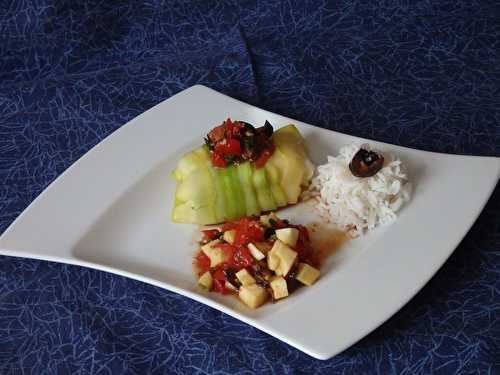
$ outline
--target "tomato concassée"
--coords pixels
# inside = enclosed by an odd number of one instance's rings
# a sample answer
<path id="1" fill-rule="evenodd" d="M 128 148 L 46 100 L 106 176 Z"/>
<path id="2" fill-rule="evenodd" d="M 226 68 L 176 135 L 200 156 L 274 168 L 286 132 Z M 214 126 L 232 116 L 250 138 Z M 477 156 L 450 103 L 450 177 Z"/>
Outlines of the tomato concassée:
<path id="1" fill-rule="evenodd" d="M 254 162 L 257 169 L 264 166 L 267 161 L 272 155 L 274 151 L 274 146 L 271 139 L 273 132 L 273 127 L 267 120 L 264 126 L 257 128 L 250 124 L 242 121 L 234 121 L 228 119 L 210 131 L 205 139 L 205 143 L 211 153 L 212 164 L 216 167 L 222 168 L 234 163 L 238 163 L 246 160 Z"/>
<path id="2" fill-rule="evenodd" d="M 275 301 L 287 296 L 301 285 L 312 285 L 319 276 L 318 264 L 311 247 L 307 228 L 299 225 L 292 225 L 285 220 L 280 219 L 274 213 L 259 217 L 246 217 L 234 222 L 228 222 L 216 229 L 202 230 L 201 250 L 195 256 L 194 263 L 199 279 L 199 284 L 206 289 L 222 294 L 237 293 L 242 301 L 251 307 L 256 308 L 269 299 Z"/>

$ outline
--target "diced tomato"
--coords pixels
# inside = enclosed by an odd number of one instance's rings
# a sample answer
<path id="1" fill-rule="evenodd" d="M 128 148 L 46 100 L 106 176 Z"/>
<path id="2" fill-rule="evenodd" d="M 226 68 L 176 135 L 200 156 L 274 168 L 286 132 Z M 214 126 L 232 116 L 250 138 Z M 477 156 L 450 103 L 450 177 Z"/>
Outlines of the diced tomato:
<path id="1" fill-rule="evenodd" d="M 199 274 L 200 275 L 201 275 L 206 272 L 210 269 L 210 260 L 206 254 L 202 251 L 200 251 L 195 258 L 195 265 L 198 270 Z"/>
<path id="2" fill-rule="evenodd" d="M 213 280 L 226 281 L 226 277 L 222 269 L 218 267 L 214 271 L 213 269 L 212 276 Z"/>
<path id="3" fill-rule="evenodd" d="M 213 153 L 217 153 L 223 156 L 237 156 L 241 154 L 241 145 L 239 140 L 232 138 L 228 138 L 230 139 L 225 139 L 215 145 L 215 152 Z"/>
<path id="4" fill-rule="evenodd" d="M 264 231 L 258 221 L 245 218 L 240 220 L 239 224 L 236 228 L 236 233 L 234 243 L 234 245 L 239 246 L 248 244 L 250 242 L 259 242 L 264 240 Z"/>
<path id="5" fill-rule="evenodd" d="M 222 268 L 217 268 L 212 272 L 213 286 L 213 290 L 216 292 L 223 294 L 228 294 L 229 292 L 225 286 L 226 278 L 226 277 Z"/>
<path id="6" fill-rule="evenodd" d="M 244 124 L 240 122 L 233 122 L 229 117 L 225 122 L 224 124 L 226 129 L 226 137 L 233 138 L 239 138 L 241 129 L 244 128 Z"/>
<path id="7" fill-rule="evenodd" d="M 224 138 L 225 134 L 225 128 L 224 124 L 220 124 L 222 125 L 217 126 L 211 130 L 208 134 L 209 139 L 214 143 L 216 143 L 220 141 Z"/>
<path id="8" fill-rule="evenodd" d="M 239 269 L 253 265 L 254 259 L 251 254 L 247 247 L 239 247 L 235 253 L 233 257 L 233 265 L 238 269 Z"/>
<path id="9" fill-rule="evenodd" d="M 220 236 L 221 232 L 219 230 L 215 229 L 211 230 L 204 230 L 202 231 L 203 235 L 203 240 L 211 241 L 216 239 Z"/>
<path id="10" fill-rule="evenodd" d="M 223 155 L 220 154 L 216 152 L 213 152 L 212 155 L 212 163 L 215 167 L 219 167 L 221 168 L 226 167 L 227 163 L 223 156 Z"/>
<path id="11" fill-rule="evenodd" d="M 234 268 L 238 270 L 245 267 L 250 266 L 253 262 L 253 258 L 246 246 L 234 246 L 230 244 L 224 243 L 220 243 L 217 247 L 221 249 L 225 252 L 226 256 L 226 261 L 222 267 L 225 268 Z"/>
<path id="12" fill-rule="evenodd" d="M 236 247 L 230 244 L 226 243 L 221 243 L 216 246 L 221 249 L 225 252 L 226 256 L 226 259 L 232 259 L 233 256 L 237 249 Z"/>
<path id="13" fill-rule="evenodd" d="M 260 168 L 264 166 L 272 155 L 274 151 L 274 145 L 273 147 L 265 149 L 255 161 L 255 166 L 256 168 Z"/>
<path id="14" fill-rule="evenodd" d="M 228 133 L 232 132 L 234 125 L 233 121 L 229 118 L 225 121 L 224 120 L 224 125 L 226 129 L 226 133 Z"/>

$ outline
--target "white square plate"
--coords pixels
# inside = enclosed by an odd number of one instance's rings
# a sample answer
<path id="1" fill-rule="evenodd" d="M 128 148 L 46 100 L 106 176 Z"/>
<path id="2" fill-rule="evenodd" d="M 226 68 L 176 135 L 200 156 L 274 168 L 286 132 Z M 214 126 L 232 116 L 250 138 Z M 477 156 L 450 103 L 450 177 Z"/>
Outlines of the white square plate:
<path id="1" fill-rule="evenodd" d="M 426 152 L 370 141 L 382 151 L 396 153 L 407 165 L 415 188 L 412 200 L 401 212 L 397 221 L 366 236 L 346 243 L 326 264 L 322 278 L 311 288 L 303 288 L 289 299 L 254 310 L 247 309 L 234 298 L 205 293 L 198 289 L 192 268 L 192 256 L 196 249 L 197 227 L 189 225 L 172 224 L 169 218 L 175 185 L 170 175 L 181 155 L 202 142 L 202 136 L 212 127 L 228 117 L 258 124 L 268 120 L 277 128 L 295 122 L 306 139 L 312 161 L 317 164 L 325 162 L 327 154 L 336 155 L 340 146 L 360 139 L 301 123 L 263 110 L 225 96 L 205 87 L 194 86 L 161 103 L 134 119 L 96 146 L 60 176 L 22 213 L 0 238 L 0 254 L 82 265 L 126 276 L 174 291 L 218 309 L 260 329 L 319 359 L 327 359 L 345 349 L 377 327 L 401 308 L 432 276 L 450 255 L 476 219 L 494 188 L 500 173 L 500 158 L 456 156 Z M 312 207 L 303 203 L 285 214 L 301 223 L 315 217 Z"/>

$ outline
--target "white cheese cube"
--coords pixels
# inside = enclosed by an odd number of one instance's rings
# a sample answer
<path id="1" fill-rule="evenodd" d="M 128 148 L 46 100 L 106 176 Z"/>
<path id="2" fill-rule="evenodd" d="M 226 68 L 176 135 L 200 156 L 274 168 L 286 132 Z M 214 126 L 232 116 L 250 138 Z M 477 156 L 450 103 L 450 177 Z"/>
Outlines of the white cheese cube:
<path id="1" fill-rule="evenodd" d="M 206 290 L 210 291 L 212 287 L 213 279 L 210 272 L 208 271 L 201 275 L 201 276 L 198 281 L 199 286 Z"/>
<path id="2" fill-rule="evenodd" d="M 275 242 L 271 250 L 268 254 L 268 265 L 269 269 L 273 270 L 279 276 L 286 276 L 293 266 L 297 258 L 298 254 L 288 246 L 279 239 L 275 241 Z"/>
<path id="3" fill-rule="evenodd" d="M 268 298 L 268 294 L 266 290 L 256 284 L 251 284 L 253 285 L 241 286 L 239 292 L 239 298 L 248 306 L 252 308 L 256 308 L 260 306 L 265 303 Z"/>
<path id="4" fill-rule="evenodd" d="M 236 231 L 237 230 L 229 230 L 223 233 L 223 239 L 230 244 L 233 244 L 235 239 Z"/>
<path id="5" fill-rule="evenodd" d="M 227 281 L 225 283 L 225 288 L 231 291 L 236 292 L 239 290 L 231 283 Z"/>
<path id="6" fill-rule="evenodd" d="M 302 283 L 308 286 L 310 286 L 318 279 L 320 275 L 320 271 L 306 263 L 299 263 L 297 270 L 297 272 L 295 278 Z"/>
<path id="7" fill-rule="evenodd" d="M 210 267 L 214 267 L 226 261 L 226 253 L 221 249 L 216 246 L 222 242 L 218 239 L 216 239 L 208 243 L 201 247 L 201 249 L 210 260 Z"/>
<path id="8" fill-rule="evenodd" d="M 255 284 L 256 281 L 255 280 L 252 276 L 246 269 L 242 269 L 235 274 L 237 278 L 243 286 L 247 286 L 250 285 Z"/>
<path id="9" fill-rule="evenodd" d="M 277 238 L 286 244 L 292 247 L 296 245 L 298 239 L 299 233 L 298 229 L 294 228 L 283 228 L 281 229 L 277 229 L 275 232 Z"/>
<path id="10" fill-rule="evenodd" d="M 287 297 L 289 295 L 286 280 L 282 277 L 277 277 L 270 282 L 270 286 L 273 294 L 273 298 L 276 300 Z"/>
<path id="11" fill-rule="evenodd" d="M 252 256 L 257 260 L 261 260 L 265 258 L 265 254 L 262 253 L 257 246 L 252 243 L 248 243 L 248 248 Z"/>

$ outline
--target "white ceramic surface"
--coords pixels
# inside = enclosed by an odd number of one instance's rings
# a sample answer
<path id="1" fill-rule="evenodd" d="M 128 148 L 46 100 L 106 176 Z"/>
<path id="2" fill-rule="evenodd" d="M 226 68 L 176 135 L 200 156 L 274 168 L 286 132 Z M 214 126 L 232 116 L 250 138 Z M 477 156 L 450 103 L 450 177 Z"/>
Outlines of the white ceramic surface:
<path id="1" fill-rule="evenodd" d="M 174 291 L 218 309 L 260 329 L 319 359 L 330 358 L 359 340 L 390 317 L 421 289 L 451 254 L 476 219 L 494 188 L 500 175 L 500 158 L 456 156 L 425 152 L 372 141 L 380 150 L 396 153 L 407 165 L 415 187 L 412 201 L 402 211 L 397 221 L 362 238 L 347 242 L 326 264 L 322 277 L 314 287 L 301 289 L 289 299 L 253 311 L 242 306 L 236 299 L 203 292 L 197 288 L 191 265 L 197 230 L 196 226 L 173 224 L 169 219 L 175 185 L 169 174 L 182 154 L 201 143 L 202 136 L 211 127 L 228 117 L 258 124 L 268 120 L 277 127 L 294 122 L 305 137 L 314 163 L 325 163 L 327 154 L 335 154 L 341 145 L 360 139 L 315 127 L 274 114 L 227 97 L 203 86 L 194 86 L 161 103 L 134 119 L 96 146 L 52 183 L 14 222 L 0 238 L 0 254 L 41 259 L 85 266 L 126 276 Z M 315 220 L 311 205 L 303 204 L 288 210 L 285 215 L 299 222 Z"/>

